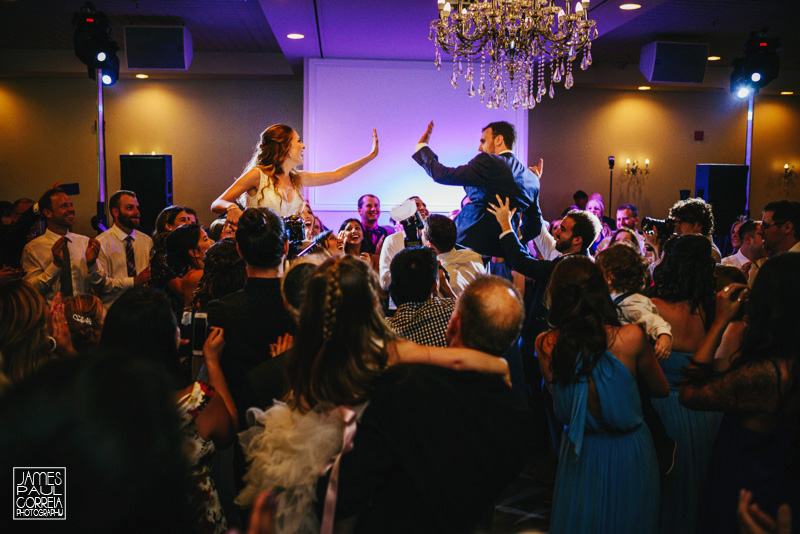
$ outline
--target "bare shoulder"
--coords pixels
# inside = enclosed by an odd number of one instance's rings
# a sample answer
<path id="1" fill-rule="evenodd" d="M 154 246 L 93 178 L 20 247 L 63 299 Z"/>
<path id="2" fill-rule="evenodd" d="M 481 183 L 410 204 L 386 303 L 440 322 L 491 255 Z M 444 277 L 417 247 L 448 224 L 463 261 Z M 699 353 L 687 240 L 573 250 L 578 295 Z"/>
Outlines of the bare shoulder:
<path id="1" fill-rule="evenodd" d="M 635 324 L 631 324 L 618 327 L 607 327 L 609 335 L 608 342 L 608 349 L 614 356 L 623 361 L 628 362 L 632 362 L 636 360 L 637 356 L 647 343 L 647 339 L 641 327 Z"/>

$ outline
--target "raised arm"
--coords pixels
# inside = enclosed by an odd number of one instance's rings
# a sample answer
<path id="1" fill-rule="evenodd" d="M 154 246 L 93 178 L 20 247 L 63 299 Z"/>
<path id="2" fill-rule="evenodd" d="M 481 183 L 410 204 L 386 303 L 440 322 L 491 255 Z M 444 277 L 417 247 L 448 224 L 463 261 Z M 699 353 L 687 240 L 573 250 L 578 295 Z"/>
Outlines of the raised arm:
<path id="1" fill-rule="evenodd" d="M 314 172 L 298 171 L 304 186 L 312 187 L 325 185 L 342 181 L 366 165 L 376 157 L 379 152 L 379 146 L 377 132 L 373 127 L 372 144 L 372 148 L 369 154 L 355 161 L 341 167 L 333 171 L 325 172 Z"/>
<path id="2" fill-rule="evenodd" d="M 742 302 L 747 298 L 749 290 L 745 284 L 730 284 L 717 294 L 716 303 L 716 314 L 715 319 L 708 331 L 700 347 L 695 354 L 694 361 L 700 364 L 710 364 L 725 365 L 729 362 L 721 360 L 715 363 L 714 358 L 728 324 L 735 318 L 741 307 Z"/>
<path id="3" fill-rule="evenodd" d="M 425 346 L 404 340 L 399 340 L 394 343 L 394 350 L 389 351 L 389 364 L 422 364 L 435 365 L 456 370 L 462 370 L 475 371 L 483 373 L 500 375 L 509 386 L 511 385 L 508 364 L 504 359 L 486 354 L 482 352 L 466 348 L 448 348 Z"/>

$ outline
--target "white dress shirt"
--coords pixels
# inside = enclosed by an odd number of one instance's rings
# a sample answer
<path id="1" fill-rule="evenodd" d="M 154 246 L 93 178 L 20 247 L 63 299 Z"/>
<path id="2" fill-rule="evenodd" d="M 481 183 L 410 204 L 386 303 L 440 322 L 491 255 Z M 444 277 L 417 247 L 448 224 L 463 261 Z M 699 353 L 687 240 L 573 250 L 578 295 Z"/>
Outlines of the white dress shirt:
<path id="1" fill-rule="evenodd" d="M 32 285 L 46 300 L 48 304 L 61 288 L 60 278 L 61 268 L 53 263 L 52 247 L 62 236 L 48 229 L 43 234 L 31 241 L 24 247 L 22 257 L 22 266 L 27 272 L 24 279 Z M 92 294 L 91 288 L 97 288 L 104 282 L 105 274 L 97 262 L 90 268 L 86 261 L 86 251 L 89 244 L 89 237 L 67 231 L 66 237 L 69 241 L 68 245 L 74 295 L 85 294 Z"/>
<path id="2" fill-rule="evenodd" d="M 482 261 L 481 255 L 469 249 L 458 250 L 454 248 L 450 252 L 439 254 L 437 257 L 447 271 L 450 277 L 449 283 L 456 297 L 459 297 L 471 282 L 480 275 L 486 274 L 486 269 Z"/>
<path id="3" fill-rule="evenodd" d="M 390 268 L 391 262 L 395 255 L 405 248 L 404 239 L 405 241 L 405 232 L 400 231 L 385 237 L 379 260 L 379 274 L 380 284 L 383 289 L 387 291 L 391 281 L 391 277 Z"/>
<path id="4" fill-rule="evenodd" d="M 96 237 L 102 247 L 98 257 L 98 262 L 107 276 L 106 280 L 101 289 L 101 298 L 105 307 L 108 308 L 119 296 L 123 292 L 134 285 L 134 277 L 128 277 L 125 239 L 129 236 L 120 228 L 115 223 L 111 228 Z M 138 274 L 149 267 L 152 244 L 152 240 L 149 236 L 134 229 L 131 233 L 136 273 Z"/>
<path id="5" fill-rule="evenodd" d="M 736 254 L 732 255 L 722 258 L 721 263 L 722 265 L 726 265 L 733 266 L 737 268 L 741 269 L 743 264 L 750 262 L 748 258 L 742 254 L 740 249 Z"/>

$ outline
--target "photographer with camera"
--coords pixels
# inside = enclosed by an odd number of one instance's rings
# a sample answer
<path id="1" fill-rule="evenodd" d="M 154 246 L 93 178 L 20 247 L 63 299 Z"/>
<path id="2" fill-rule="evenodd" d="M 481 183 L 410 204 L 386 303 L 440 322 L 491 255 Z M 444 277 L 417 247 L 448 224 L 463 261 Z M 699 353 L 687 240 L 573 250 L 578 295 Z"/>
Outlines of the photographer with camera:
<path id="1" fill-rule="evenodd" d="M 695 234 L 704 236 L 708 238 L 711 244 L 711 255 L 717 264 L 721 262 L 721 252 L 711 239 L 711 235 L 714 229 L 714 219 L 711 205 L 707 203 L 701 198 L 691 198 L 676 202 L 669 211 L 669 218 L 674 222 L 674 234 L 679 235 Z"/>
<path id="2" fill-rule="evenodd" d="M 419 196 L 412 196 L 392 210 L 392 218 L 397 221 L 396 225 L 402 228 L 385 238 L 381 249 L 379 263 L 379 277 L 381 288 L 387 291 L 391 282 L 390 266 L 393 258 L 404 248 L 422 245 L 421 237 L 419 232 L 423 227 L 424 220 L 428 217 L 429 213 L 426 205 Z M 408 205 L 409 201 L 413 201 L 416 207 L 415 211 Z"/>

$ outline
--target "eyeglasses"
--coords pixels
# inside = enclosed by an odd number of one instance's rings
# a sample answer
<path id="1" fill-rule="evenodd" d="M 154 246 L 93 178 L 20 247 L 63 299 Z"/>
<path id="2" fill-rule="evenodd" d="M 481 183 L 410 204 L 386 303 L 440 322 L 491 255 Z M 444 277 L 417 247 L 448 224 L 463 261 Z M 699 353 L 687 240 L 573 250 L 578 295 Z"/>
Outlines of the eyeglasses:
<path id="1" fill-rule="evenodd" d="M 770 227 L 775 226 L 782 224 L 782 223 L 773 222 L 771 223 L 761 222 L 761 226 L 762 230 L 764 230 Z"/>

